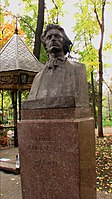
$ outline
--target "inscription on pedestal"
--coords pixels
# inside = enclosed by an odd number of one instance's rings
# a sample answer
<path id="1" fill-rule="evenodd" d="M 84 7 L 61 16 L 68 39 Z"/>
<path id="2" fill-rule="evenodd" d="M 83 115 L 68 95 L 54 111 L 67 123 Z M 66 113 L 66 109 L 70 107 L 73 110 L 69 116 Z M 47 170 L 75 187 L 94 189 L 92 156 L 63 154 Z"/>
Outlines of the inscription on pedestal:
<path id="1" fill-rule="evenodd" d="M 40 199 L 79 199 L 79 146 L 78 141 L 77 126 L 72 122 L 63 121 L 63 120 L 59 122 L 50 120 L 44 122 L 36 121 L 29 121 L 29 123 L 22 122 L 19 127 L 19 141 L 21 144 L 20 150 L 21 164 L 21 173 L 23 189 L 23 198 L 26 199 L 32 198 L 35 199 L 39 198 Z M 32 187 L 31 189 L 28 187 Z"/>

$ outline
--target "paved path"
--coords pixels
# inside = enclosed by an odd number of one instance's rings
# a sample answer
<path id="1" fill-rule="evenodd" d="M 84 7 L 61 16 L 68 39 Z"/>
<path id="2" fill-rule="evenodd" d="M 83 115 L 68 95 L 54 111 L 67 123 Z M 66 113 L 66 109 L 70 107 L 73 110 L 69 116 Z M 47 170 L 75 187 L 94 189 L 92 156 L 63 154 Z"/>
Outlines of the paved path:
<path id="1" fill-rule="evenodd" d="M 21 188 L 21 186 L 20 175 L 9 174 L 2 172 L 0 172 L 1 180 L 1 196 L 0 198 L 3 199 L 22 199 Z M 97 192 L 97 199 L 112 199 L 112 194 L 107 194 L 104 192 Z"/>
<path id="2" fill-rule="evenodd" d="M 0 172 L 1 186 L 1 191 L 0 195 L 1 193 L 0 199 L 22 199 L 21 188 L 20 175 L 9 174 L 2 172 Z"/>
<path id="3" fill-rule="evenodd" d="M 112 127 L 105 127 L 107 128 L 103 128 L 103 130 L 104 136 L 110 134 L 112 135 Z M 95 129 L 95 133 L 98 134 L 98 129 Z"/>

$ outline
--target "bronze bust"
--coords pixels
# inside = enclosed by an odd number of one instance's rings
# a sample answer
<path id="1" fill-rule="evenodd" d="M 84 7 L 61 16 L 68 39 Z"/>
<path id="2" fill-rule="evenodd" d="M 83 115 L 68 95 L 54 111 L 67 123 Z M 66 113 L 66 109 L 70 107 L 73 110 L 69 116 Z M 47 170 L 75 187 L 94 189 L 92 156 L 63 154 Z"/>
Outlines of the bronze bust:
<path id="1" fill-rule="evenodd" d="M 85 65 L 75 62 L 69 61 L 65 56 L 70 50 L 70 45 L 72 44 L 71 42 L 65 33 L 64 29 L 58 25 L 54 24 L 49 24 L 41 37 L 42 42 L 48 54 L 49 58 L 48 62 L 45 65 L 44 69 L 39 73 L 35 76 L 31 89 L 27 102 L 31 104 L 31 108 L 43 108 L 64 107 L 87 107 L 89 106 L 88 95 L 88 88 L 86 76 L 86 72 Z"/>

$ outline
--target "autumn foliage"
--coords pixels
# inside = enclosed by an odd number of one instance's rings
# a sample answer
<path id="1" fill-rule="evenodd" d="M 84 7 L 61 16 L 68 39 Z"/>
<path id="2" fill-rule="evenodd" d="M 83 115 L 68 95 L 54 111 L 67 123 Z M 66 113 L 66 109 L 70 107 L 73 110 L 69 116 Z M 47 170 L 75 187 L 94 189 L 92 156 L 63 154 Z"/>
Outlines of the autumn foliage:
<path id="1" fill-rule="evenodd" d="M 0 48 L 2 48 L 8 41 L 12 36 L 14 34 L 16 26 L 16 18 L 12 13 L 7 11 L 3 9 L 1 9 L 2 11 L 1 10 L 0 25 Z M 24 37 L 24 33 L 20 28 L 18 25 L 18 33 L 22 39 Z"/>

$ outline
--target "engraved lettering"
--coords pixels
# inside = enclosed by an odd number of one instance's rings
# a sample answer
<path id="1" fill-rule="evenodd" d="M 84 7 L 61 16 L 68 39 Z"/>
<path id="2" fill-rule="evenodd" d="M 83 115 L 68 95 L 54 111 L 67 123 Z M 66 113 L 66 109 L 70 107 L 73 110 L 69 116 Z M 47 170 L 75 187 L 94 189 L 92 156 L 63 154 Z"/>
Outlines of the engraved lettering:
<path id="1" fill-rule="evenodd" d="M 41 144 L 33 145 L 29 144 L 28 146 L 28 150 L 30 153 L 34 151 L 44 151 L 48 152 L 52 150 L 54 152 L 61 152 L 65 151 L 65 147 L 59 146 L 55 146 L 46 144 L 45 146 L 45 144 Z"/>
<path id="2" fill-rule="evenodd" d="M 30 137 L 31 140 L 34 140 L 40 142 L 54 142 L 54 139 L 52 137 L 48 136 L 45 136 L 42 135 L 38 136 Z"/>

